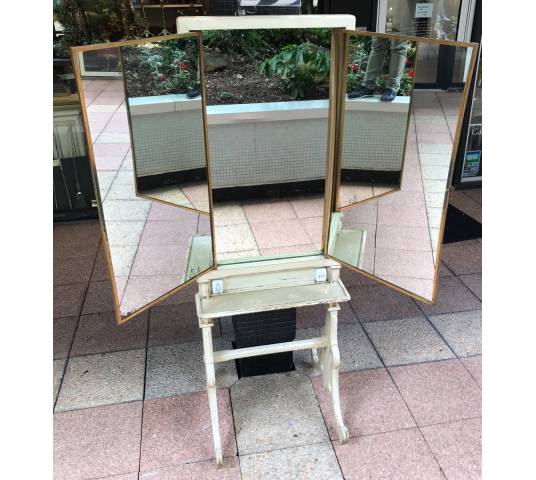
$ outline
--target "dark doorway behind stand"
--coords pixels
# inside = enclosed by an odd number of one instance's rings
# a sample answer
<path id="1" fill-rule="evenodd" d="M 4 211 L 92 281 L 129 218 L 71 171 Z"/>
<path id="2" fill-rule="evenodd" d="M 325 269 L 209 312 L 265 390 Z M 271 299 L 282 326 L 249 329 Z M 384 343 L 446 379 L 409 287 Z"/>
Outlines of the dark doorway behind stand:
<path id="1" fill-rule="evenodd" d="M 233 343 L 233 348 L 242 348 L 294 341 L 296 333 L 296 308 L 278 310 L 233 316 L 232 320 L 235 339 Z M 239 378 L 252 376 L 286 372 L 294 370 L 293 351 L 287 352 L 257 356 L 236 360 L 237 373 Z"/>

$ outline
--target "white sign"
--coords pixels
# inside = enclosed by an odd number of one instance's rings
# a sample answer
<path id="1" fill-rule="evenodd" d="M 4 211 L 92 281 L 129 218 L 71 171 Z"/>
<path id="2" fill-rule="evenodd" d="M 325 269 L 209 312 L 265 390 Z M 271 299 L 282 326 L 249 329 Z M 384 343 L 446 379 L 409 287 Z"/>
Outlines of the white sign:
<path id="1" fill-rule="evenodd" d="M 417 3 L 416 5 L 415 14 L 415 18 L 431 18 L 432 16 L 434 4 L 432 3 Z"/>

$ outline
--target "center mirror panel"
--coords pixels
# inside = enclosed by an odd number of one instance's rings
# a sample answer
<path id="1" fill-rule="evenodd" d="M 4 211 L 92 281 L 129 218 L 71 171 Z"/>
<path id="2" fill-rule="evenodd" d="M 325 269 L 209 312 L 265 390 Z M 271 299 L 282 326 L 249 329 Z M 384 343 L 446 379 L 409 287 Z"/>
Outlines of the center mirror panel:
<path id="1" fill-rule="evenodd" d="M 209 194 L 203 118 L 202 98 L 200 89 L 199 44 L 196 38 L 179 38 L 170 40 L 120 47 L 127 102 L 127 109 L 131 131 L 137 195 L 163 202 L 207 213 L 209 212 Z"/>
<path id="2" fill-rule="evenodd" d="M 340 187 L 337 192 L 337 207 L 343 208 L 373 197 L 377 197 L 400 188 L 406 140 L 413 89 L 414 65 L 416 42 L 402 39 L 391 39 L 375 36 L 354 35 L 350 37 L 347 43 L 345 63 L 347 67 L 346 84 L 346 95 L 343 100 L 341 124 L 342 128 L 342 166 L 339 172 Z"/>
<path id="3" fill-rule="evenodd" d="M 467 95 L 468 83 L 475 62 L 474 47 L 434 42 L 436 52 L 451 58 L 457 58 L 461 65 L 451 83 L 453 87 L 443 91 L 413 90 L 410 111 L 409 131 L 401 124 L 398 132 L 391 132 L 382 137 L 382 123 L 378 124 L 374 137 L 377 149 L 381 151 L 384 144 L 388 144 L 393 136 L 404 137 L 404 157 L 400 185 L 396 190 L 385 193 L 379 198 L 370 197 L 357 203 L 346 205 L 338 204 L 331 216 L 327 254 L 334 258 L 421 300 L 434 302 L 439 268 L 439 258 L 446 212 L 450 171 L 459 135 L 458 126 L 463 119 L 463 102 Z M 417 40 L 414 71 L 428 70 L 438 63 L 438 59 L 430 56 L 430 49 L 425 48 L 435 41 Z M 339 194 L 345 188 L 344 177 L 341 173 L 345 168 L 344 154 L 349 148 L 347 144 L 355 141 L 354 135 L 361 135 L 361 130 L 357 130 L 349 137 L 346 122 L 341 149 Z M 347 33 L 349 43 L 365 36 L 357 32 Z M 377 38 L 372 34 L 372 42 Z"/>
<path id="4" fill-rule="evenodd" d="M 203 36 L 207 97 L 207 114 L 217 263 L 229 263 L 321 253 L 324 216 L 324 200 L 326 171 L 331 63 L 331 29 L 274 29 L 258 30 L 204 31 Z"/>
<path id="5" fill-rule="evenodd" d="M 141 141 L 138 133 L 145 134 L 151 127 L 146 125 L 138 131 L 136 125 L 130 133 L 127 103 L 139 97 L 133 82 L 125 82 L 131 97 L 126 96 L 122 74 L 138 79 L 145 84 L 147 71 L 141 67 L 137 78 L 127 63 L 127 70 L 112 78 L 81 75 L 79 65 L 75 66 L 84 110 L 93 172 L 103 236 L 101 252 L 107 260 L 118 323 L 122 323 L 176 291 L 213 266 L 211 222 L 209 214 L 186 205 L 158 199 L 137 191 L 138 174 L 132 148 L 137 153 Z M 174 39 L 114 47 L 117 58 L 130 56 L 136 48 L 160 53 L 163 45 L 174 49 L 178 46 L 196 48 L 197 36 L 189 34 L 188 43 L 178 43 Z M 161 110 L 162 96 L 148 96 L 156 101 L 145 103 L 156 123 L 159 115 L 166 115 Z M 189 117 L 188 127 L 191 134 L 194 130 L 203 133 L 202 108 L 197 108 L 197 115 Z M 205 149 L 196 147 L 197 163 L 206 169 Z M 163 90 L 169 86 L 163 81 L 155 78 L 151 88 Z M 154 143 L 154 162 L 160 162 L 162 152 Z M 100 52 L 98 47 L 87 50 L 98 56 Z M 180 151 L 175 151 L 177 162 L 181 163 Z M 151 142 L 150 137 L 142 142 Z M 205 173 L 205 188 L 208 192 Z M 209 194 L 204 193 L 204 202 Z"/>

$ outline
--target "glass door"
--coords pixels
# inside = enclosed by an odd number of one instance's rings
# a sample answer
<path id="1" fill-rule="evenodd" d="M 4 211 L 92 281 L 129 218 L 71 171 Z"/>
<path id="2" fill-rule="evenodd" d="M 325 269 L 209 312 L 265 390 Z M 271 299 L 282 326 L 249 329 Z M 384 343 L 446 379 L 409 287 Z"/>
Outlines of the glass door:
<path id="1" fill-rule="evenodd" d="M 467 30 L 470 36 L 470 25 L 474 11 L 475 0 L 379 0 L 377 31 L 382 32 L 400 34 L 439 39 L 464 41 L 469 39 Z M 460 70 L 460 66 L 467 65 L 462 50 L 447 49 L 442 46 L 429 44 L 424 46 L 419 53 L 426 68 L 416 69 L 416 88 L 435 88 L 444 89 L 461 86 L 464 80 L 464 72 Z"/>

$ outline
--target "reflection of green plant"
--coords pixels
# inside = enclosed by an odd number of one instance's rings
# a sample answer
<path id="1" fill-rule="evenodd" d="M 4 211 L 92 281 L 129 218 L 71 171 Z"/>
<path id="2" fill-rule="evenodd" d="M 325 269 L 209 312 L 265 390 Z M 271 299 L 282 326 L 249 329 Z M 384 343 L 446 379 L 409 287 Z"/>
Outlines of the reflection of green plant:
<path id="1" fill-rule="evenodd" d="M 129 0 L 54 0 L 53 6 L 54 20 L 58 21 L 64 28 L 64 37 L 54 43 L 54 55 L 59 57 L 66 58 L 70 56 L 69 46 L 73 46 L 119 40 L 136 37 L 141 30 L 134 20 L 134 15 Z"/>
<path id="2" fill-rule="evenodd" d="M 262 62 L 259 68 L 261 74 L 265 75 L 270 78 L 274 76 L 280 77 L 285 83 L 290 93 L 294 98 L 302 99 L 311 94 L 314 89 L 320 85 L 328 84 L 330 71 L 330 52 L 326 48 L 310 43 L 302 43 L 298 45 L 288 45 L 282 49 L 280 53 Z"/>
<path id="3" fill-rule="evenodd" d="M 234 98 L 234 96 L 232 93 L 224 91 L 223 91 L 219 94 L 219 98 L 222 100 L 230 100 Z"/>
<path id="4" fill-rule="evenodd" d="M 196 85 L 197 79 L 197 42 L 190 40 L 171 40 L 155 44 L 149 43 L 131 47 L 122 47 L 123 63 L 127 87 L 130 96 L 144 96 L 159 95 L 171 93 L 186 93 L 188 89 Z"/>
<path id="5" fill-rule="evenodd" d="M 203 44 L 210 50 L 216 50 L 222 53 L 233 55 L 242 55 L 247 58 L 259 60 L 267 57 L 273 55 L 287 45 L 292 44 L 306 43 L 309 42 L 330 49 L 331 29 L 289 29 L 229 30 L 225 31 L 219 30 L 209 30 L 203 32 Z"/>

